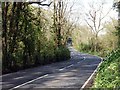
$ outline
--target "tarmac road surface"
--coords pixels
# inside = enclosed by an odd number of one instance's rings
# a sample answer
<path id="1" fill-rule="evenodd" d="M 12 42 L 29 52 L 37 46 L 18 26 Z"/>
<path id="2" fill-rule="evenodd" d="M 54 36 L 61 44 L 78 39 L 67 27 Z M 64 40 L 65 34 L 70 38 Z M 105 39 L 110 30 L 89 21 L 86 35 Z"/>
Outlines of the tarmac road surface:
<path id="1" fill-rule="evenodd" d="M 37 90 L 63 90 L 80 90 L 80 89 L 86 81 L 91 75 L 97 67 L 101 61 L 101 58 L 96 56 L 94 56 L 87 54 L 81 53 L 75 50 L 74 48 L 70 47 L 69 48 L 71 52 L 71 59 L 69 60 L 55 63 L 43 66 L 30 69 L 28 69 L 13 73 L 4 75 L 2 76 L 2 80 L 0 81 L 2 85 L 2 89 L 5 90 Z"/>

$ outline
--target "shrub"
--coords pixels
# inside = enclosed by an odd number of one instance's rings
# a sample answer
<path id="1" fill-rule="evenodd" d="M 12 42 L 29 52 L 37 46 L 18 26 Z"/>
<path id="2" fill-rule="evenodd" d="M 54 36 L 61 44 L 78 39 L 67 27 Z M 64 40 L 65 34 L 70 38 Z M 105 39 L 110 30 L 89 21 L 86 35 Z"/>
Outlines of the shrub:
<path id="1" fill-rule="evenodd" d="M 70 52 L 68 48 L 63 46 L 62 46 L 58 48 L 56 48 L 55 53 L 56 57 L 56 61 L 61 61 L 66 60 L 70 58 Z"/>
<path id="2" fill-rule="evenodd" d="M 106 58 L 103 62 L 101 66 L 99 67 L 97 75 L 95 79 L 94 85 L 93 88 L 120 88 L 120 49 L 113 51 L 106 57 Z"/>

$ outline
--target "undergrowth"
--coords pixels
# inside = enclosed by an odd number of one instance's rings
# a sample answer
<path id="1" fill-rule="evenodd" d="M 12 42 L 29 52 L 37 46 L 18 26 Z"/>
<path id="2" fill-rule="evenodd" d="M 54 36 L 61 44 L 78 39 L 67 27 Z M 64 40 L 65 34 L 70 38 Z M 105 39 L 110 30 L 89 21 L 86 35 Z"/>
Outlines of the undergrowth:
<path id="1" fill-rule="evenodd" d="M 107 88 L 114 88 L 118 90 L 120 90 L 120 49 L 118 49 L 113 51 L 108 55 L 107 56 L 104 60 L 100 67 L 99 66 L 98 72 L 95 79 L 94 84 L 92 88 L 102 88 L 100 89 Z"/>

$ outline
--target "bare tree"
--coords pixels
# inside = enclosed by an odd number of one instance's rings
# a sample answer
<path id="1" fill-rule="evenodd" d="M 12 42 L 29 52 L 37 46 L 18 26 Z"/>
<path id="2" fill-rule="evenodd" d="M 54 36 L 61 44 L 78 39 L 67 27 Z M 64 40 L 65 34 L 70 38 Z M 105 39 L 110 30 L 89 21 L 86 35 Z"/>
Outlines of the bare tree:
<path id="1" fill-rule="evenodd" d="M 89 9 L 85 14 L 85 18 L 86 16 L 85 21 L 90 29 L 94 37 L 93 36 L 94 40 L 94 45 L 95 43 L 94 47 L 94 51 L 96 51 L 97 47 L 97 46 L 98 42 L 97 44 L 98 39 L 97 41 L 99 33 L 104 29 L 103 25 L 105 21 L 106 16 L 108 15 L 111 10 L 110 8 L 105 14 L 104 9 L 105 2 L 98 3 L 94 3 L 94 1 L 91 5 L 89 2 Z M 96 5 L 97 4 L 99 5 Z"/>
<path id="2" fill-rule="evenodd" d="M 68 1 L 58 0 L 59 1 L 54 0 L 54 30 L 56 34 L 56 41 L 55 39 L 57 46 L 64 45 L 65 45 L 67 40 L 70 35 L 72 30 L 73 30 L 73 27 L 75 23 L 70 21 L 72 9 L 74 5 L 74 3 L 69 7 L 68 8 L 68 4 L 69 6 Z"/>

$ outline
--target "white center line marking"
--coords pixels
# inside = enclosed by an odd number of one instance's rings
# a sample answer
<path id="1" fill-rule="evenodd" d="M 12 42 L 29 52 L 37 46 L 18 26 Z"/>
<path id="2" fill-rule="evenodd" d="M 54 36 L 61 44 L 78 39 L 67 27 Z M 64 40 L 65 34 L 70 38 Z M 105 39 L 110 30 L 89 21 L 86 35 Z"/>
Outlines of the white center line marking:
<path id="1" fill-rule="evenodd" d="M 65 67 L 58 70 L 61 71 L 67 68 Z"/>
<path id="2" fill-rule="evenodd" d="M 76 62 L 79 64 L 81 62 Z"/>
<path id="3" fill-rule="evenodd" d="M 72 64 L 68 66 L 66 67 L 69 68 L 73 66 L 73 64 Z"/>
<path id="4" fill-rule="evenodd" d="M 59 71 L 61 71 L 67 68 L 69 68 L 73 66 L 73 64 L 69 65 L 69 66 L 59 69 Z"/>
<path id="5" fill-rule="evenodd" d="M 45 77 L 49 75 L 47 74 L 45 75 L 44 75 L 35 79 L 32 80 L 22 84 L 14 87 L 11 89 L 8 90 L 13 90 L 23 86 L 30 83 L 40 79 Z"/>
<path id="6" fill-rule="evenodd" d="M 21 87 L 25 85 L 35 81 L 45 77 L 49 75 L 47 74 L 42 76 L 32 80 L 22 84 L 12 88 L 13 89 L 9 89 L 9 90 L 13 90 L 17 88 Z M 69 68 L 75 65 L 72 64 L 68 66 L 60 69 L 58 70 L 61 71 L 67 68 Z"/>
<path id="7" fill-rule="evenodd" d="M 85 57 L 82 59 L 85 60 L 87 58 Z"/>
<path id="8" fill-rule="evenodd" d="M 20 79 L 25 77 L 16 77 L 18 78 L 13 78 L 16 79 Z"/>
<path id="9" fill-rule="evenodd" d="M 65 70 L 63 69 L 59 69 L 59 71 Z"/>

